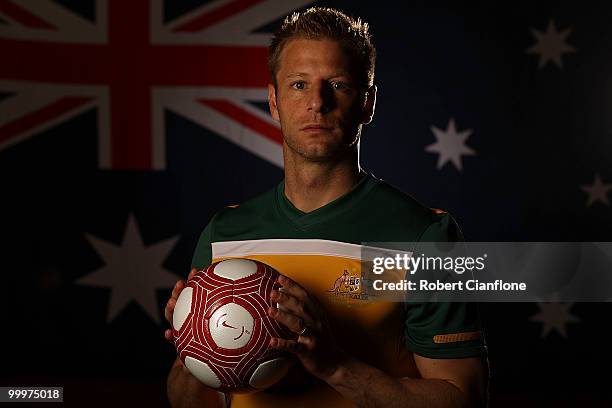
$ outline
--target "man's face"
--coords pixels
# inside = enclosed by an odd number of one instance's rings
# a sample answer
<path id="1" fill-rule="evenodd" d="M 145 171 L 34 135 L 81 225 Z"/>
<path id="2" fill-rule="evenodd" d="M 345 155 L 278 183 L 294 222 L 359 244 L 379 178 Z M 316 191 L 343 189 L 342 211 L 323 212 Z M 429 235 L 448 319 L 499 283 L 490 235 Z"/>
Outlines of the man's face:
<path id="1" fill-rule="evenodd" d="M 327 40 L 292 39 L 286 44 L 280 56 L 279 68 L 276 77 L 278 86 L 269 85 L 269 101 L 272 118 L 280 123 L 286 146 L 291 151 L 310 161 L 324 161 L 336 158 L 357 142 L 361 123 L 368 123 L 373 112 L 373 96 L 364 100 L 364 92 L 357 89 L 349 58 L 336 41 Z"/>

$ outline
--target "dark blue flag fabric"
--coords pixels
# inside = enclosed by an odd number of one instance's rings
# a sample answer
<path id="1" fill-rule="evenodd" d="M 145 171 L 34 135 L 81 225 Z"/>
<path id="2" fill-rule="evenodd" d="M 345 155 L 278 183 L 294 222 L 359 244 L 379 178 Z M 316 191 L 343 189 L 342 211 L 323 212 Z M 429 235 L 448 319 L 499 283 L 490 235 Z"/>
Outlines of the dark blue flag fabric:
<path id="1" fill-rule="evenodd" d="M 267 48 L 271 33 L 287 14 L 313 5 L 310 1 L 142 0 L 31 1 L 0 0 L 0 146 L 2 270 L 2 351 L 0 357 L 0 386 L 19 385 L 64 386 L 67 406 L 145 405 L 166 407 L 165 379 L 176 352 L 164 339 L 163 308 L 175 280 L 186 277 L 199 234 L 215 212 L 271 188 L 282 179 L 282 135 L 267 106 Z M 317 1 L 369 22 L 378 55 L 375 80 L 378 92 L 375 120 L 362 131 L 360 165 L 431 207 L 446 209 L 455 216 L 468 241 L 611 241 L 612 221 L 612 5 L 548 2 L 464 6 L 453 1 L 424 6 L 401 1 Z M 494 303 L 482 305 L 490 361 L 492 406 L 612 406 L 609 378 L 610 302 L 606 303 Z"/>

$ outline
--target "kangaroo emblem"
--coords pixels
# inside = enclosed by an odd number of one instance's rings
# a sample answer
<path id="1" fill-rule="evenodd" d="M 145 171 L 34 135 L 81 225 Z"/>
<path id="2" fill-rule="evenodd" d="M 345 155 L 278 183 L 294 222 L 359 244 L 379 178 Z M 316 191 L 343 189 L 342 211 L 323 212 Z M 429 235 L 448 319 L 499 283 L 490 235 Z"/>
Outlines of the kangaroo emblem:
<path id="1" fill-rule="evenodd" d="M 349 277 L 349 274 L 347 270 L 344 270 L 344 272 L 341 276 L 337 278 L 332 289 L 328 290 L 328 292 L 339 292 L 342 285 L 346 283 Z"/>

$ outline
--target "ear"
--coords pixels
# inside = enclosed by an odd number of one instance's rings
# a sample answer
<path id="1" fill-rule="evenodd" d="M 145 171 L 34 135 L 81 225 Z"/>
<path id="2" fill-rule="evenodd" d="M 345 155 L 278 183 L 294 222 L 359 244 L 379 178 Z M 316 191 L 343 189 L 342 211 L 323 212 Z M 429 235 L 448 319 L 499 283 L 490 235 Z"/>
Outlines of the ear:
<path id="1" fill-rule="evenodd" d="M 269 106 L 270 112 L 272 117 L 274 121 L 280 122 L 280 117 L 278 111 L 277 105 L 276 92 L 275 88 L 273 84 L 268 84 L 268 92 Z"/>
<path id="2" fill-rule="evenodd" d="M 377 89 L 376 85 L 372 85 L 366 92 L 366 96 L 362 113 L 362 117 L 361 122 L 363 124 L 369 124 L 372 120 L 374 115 L 376 102 L 376 97 Z"/>

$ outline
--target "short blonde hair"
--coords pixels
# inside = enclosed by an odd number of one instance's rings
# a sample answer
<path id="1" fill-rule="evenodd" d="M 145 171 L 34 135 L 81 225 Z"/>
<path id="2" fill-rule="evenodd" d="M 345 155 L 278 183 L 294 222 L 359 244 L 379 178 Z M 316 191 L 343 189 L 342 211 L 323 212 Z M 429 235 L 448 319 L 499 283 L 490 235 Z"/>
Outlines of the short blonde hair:
<path id="1" fill-rule="evenodd" d="M 360 18 L 354 19 L 335 9 L 319 7 L 313 7 L 301 12 L 296 12 L 285 18 L 280 28 L 275 32 L 269 47 L 268 67 L 270 77 L 269 81 L 276 87 L 277 86 L 276 75 L 279 69 L 280 56 L 284 47 L 291 39 L 300 38 L 316 40 L 327 39 L 337 41 L 348 54 L 354 63 L 358 89 L 365 90 L 373 85 L 376 51 L 372 43 L 369 31 L 369 25 Z"/>

